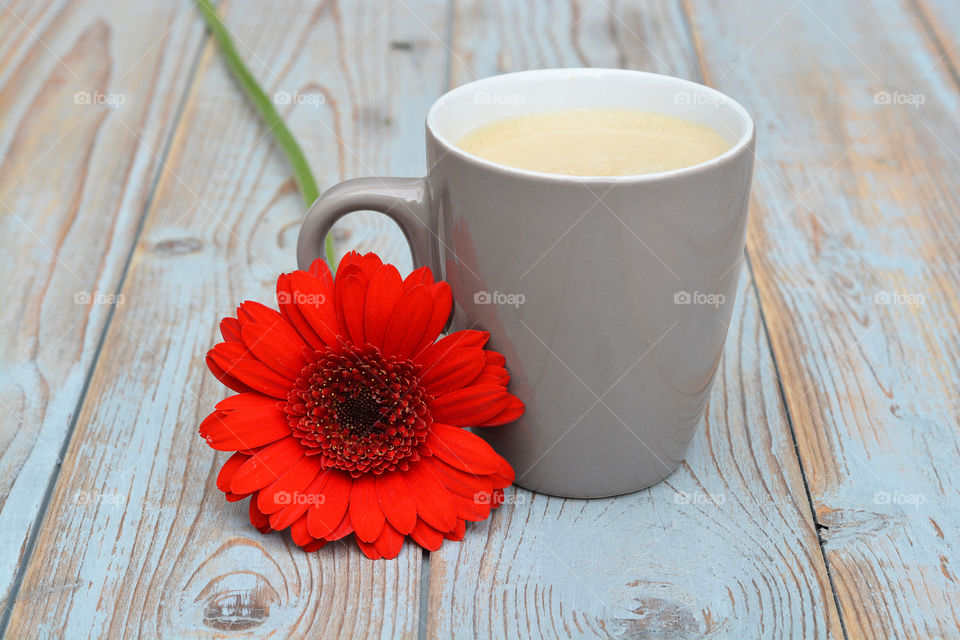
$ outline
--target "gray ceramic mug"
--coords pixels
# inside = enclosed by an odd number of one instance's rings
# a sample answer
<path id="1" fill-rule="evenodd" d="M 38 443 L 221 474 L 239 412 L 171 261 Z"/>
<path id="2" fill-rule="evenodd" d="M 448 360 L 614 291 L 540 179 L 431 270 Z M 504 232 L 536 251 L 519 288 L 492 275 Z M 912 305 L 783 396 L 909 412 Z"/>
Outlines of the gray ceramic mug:
<path id="1" fill-rule="evenodd" d="M 512 377 L 509 389 L 525 402 L 528 410 L 518 422 L 480 432 L 515 467 L 518 485 L 543 493 L 573 497 L 602 497 L 643 489 L 666 477 L 681 463 L 705 408 L 730 321 L 743 251 L 755 140 L 753 120 L 741 105 L 713 89 L 681 79 L 637 71 L 583 68 L 526 71 L 491 77 L 460 86 L 439 98 L 426 117 L 428 172 L 426 178 L 365 178 L 350 180 L 333 187 L 314 203 L 301 228 L 297 252 L 301 269 L 323 253 L 323 240 L 336 219 L 355 210 L 376 210 L 393 218 L 407 235 L 416 265 L 426 265 L 451 285 L 456 302 L 450 329 L 479 328 L 492 333 L 491 347 L 505 354 Z M 506 117 L 546 110 L 590 107 L 625 108 L 664 113 L 712 127 L 731 141 L 730 150 L 702 164 L 662 173 L 614 177 L 579 177 L 526 171 L 492 163 L 456 148 L 453 143 L 475 127 Z"/>

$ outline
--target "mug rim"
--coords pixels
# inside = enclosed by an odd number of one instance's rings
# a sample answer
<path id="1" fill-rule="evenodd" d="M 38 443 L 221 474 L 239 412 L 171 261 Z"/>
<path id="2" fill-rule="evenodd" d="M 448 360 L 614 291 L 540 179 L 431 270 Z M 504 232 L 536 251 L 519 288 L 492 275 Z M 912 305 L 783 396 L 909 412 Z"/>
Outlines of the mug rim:
<path id="1" fill-rule="evenodd" d="M 755 124 L 751 115 L 740 103 L 721 91 L 693 81 L 669 75 L 637 70 L 594 67 L 574 67 L 538 69 L 499 74 L 478 79 L 458 86 L 441 95 L 431 106 L 426 117 L 426 128 L 429 135 L 444 147 L 445 154 L 451 154 L 467 162 L 507 175 L 551 182 L 606 183 L 631 183 L 654 182 L 694 175 L 731 161 L 752 145 L 755 139 Z M 505 77 L 564 75 L 569 78 L 570 73 L 588 75 L 620 75 L 664 79 L 677 84 L 682 88 L 699 91 L 720 99 L 740 117 L 745 126 L 743 134 L 726 151 L 703 162 L 671 170 L 647 173 L 605 176 L 588 176 L 551 173 L 518 168 L 490 161 L 462 149 L 437 130 L 436 121 L 438 112 L 460 94 L 475 92 L 484 85 L 491 84 Z"/>

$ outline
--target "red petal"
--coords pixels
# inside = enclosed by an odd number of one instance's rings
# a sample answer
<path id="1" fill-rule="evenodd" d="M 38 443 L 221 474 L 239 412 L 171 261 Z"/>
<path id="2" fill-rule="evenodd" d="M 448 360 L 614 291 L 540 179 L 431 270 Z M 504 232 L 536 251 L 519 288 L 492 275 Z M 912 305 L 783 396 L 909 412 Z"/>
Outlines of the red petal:
<path id="1" fill-rule="evenodd" d="M 489 516 L 491 507 L 491 494 L 480 494 L 472 498 L 451 494 L 451 499 L 455 506 L 458 518 L 470 521 L 481 521 L 485 519 Z"/>
<path id="2" fill-rule="evenodd" d="M 340 343 L 340 336 L 343 332 L 337 316 L 334 296 L 332 290 L 317 279 L 302 271 L 294 271 L 288 275 L 292 299 L 285 301 L 281 301 L 281 305 L 287 303 L 295 305 L 297 310 L 324 344 L 332 348 L 338 347 Z"/>
<path id="3" fill-rule="evenodd" d="M 359 548 L 365 556 L 372 560 L 377 560 L 382 559 L 382 555 L 378 551 L 373 543 L 366 543 L 358 538 L 354 538 Z"/>
<path id="4" fill-rule="evenodd" d="M 308 273 L 323 282 L 332 283 L 332 277 L 329 265 L 323 257 L 319 257 L 313 261 L 308 270 Z"/>
<path id="5" fill-rule="evenodd" d="M 236 502 L 246 498 L 251 494 L 237 494 L 229 492 L 225 492 L 225 498 L 227 502 Z"/>
<path id="6" fill-rule="evenodd" d="M 506 363 L 506 359 L 503 355 L 498 352 L 490 350 L 485 350 L 484 352 L 486 359 L 488 365 L 498 366 L 501 367 L 505 367 Z"/>
<path id="7" fill-rule="evenodd" d="M 240 335 L 240 325 L 238 319 L 231 317 L 224 317 L 220 324 L 220 330 L 225 342 L 242 342 L 242 339 Z"/>
<path id="8" fill-rule="evenodd" d="M 224 464 L 219 473 L 216 482 L 217 488 L 226 493 L 229 493 L 230 485 L 232 479 L 236 472 L 251 456 L 239 452 L 233 454 Z"/>
<path id="9" fill-rule="evenodd" d="M 351 272 L 356 272 L 362 274 L 362 278 L 366 283 L 383 263 L 377 254 L 370 252 L 362 255 L 355 251 L 349 251 L 341 260 L 338 266 L 336 277 L 337 280 Z"/>
<path id="10" fill-rule="evenodd" d="M 430 319 L 432 311 L 432 299 L 425 287 L 415 287 L 405 294 L 396 307 L 390 319 L 383 342 L 382 352 L 386 355 L 395 355 L 401 358 L 408 358 L 418 343 Z"/>
<path id="11" fill-rule="evenodd" d="M 403 475 L 416 501 L 418 516 L 435 528 L 442 531 L 448 531 L 454 528 L 456 524 L 456 510 L 450 498 L 448 491 L 430 470 L 428 465 L 421 463 L 412 465 Z"/>
<path id="12" fill-rule="evenodd" d="M 345 513 L 341 521 L 325 538 L 330 541 L 338 540 L 354 532 L 351 522 L 349 513 Z M 359 539 L 356 540 L 360 543 Z"/>
<path id="13" fill-rule="evenodd" d="M 314 500 L 295 501 L 285 507 L 279 511 L 270 515 L 270 520 L 272 528 L 279 531 L 289 526 L 303 515 L 311 505 L 316 504 L 319 500 L 329 477 L 334 472 L 324 471 L 317 475 L 311 483 L 302 493 L 306 496 L 313 496 Z"/>
<path id="14" fill-rule="evenodd" d="M 321 462 L 318 456 L 305 456 L 289 468 L 274 482 L 258 492 L 257 500 L 259 509 L 267 514 L 273 514 L 296 502 L 309 502 L 314 495 L 303 492 L 314 480 L 321 471 Z"/>
<path id="15" fill-rule="evenodd" d="M 431 295 L 433 302 L 430 319 L 420 339 L 412 353 L 417 353 L 434 342 L 449 320 L 451 313 L 453 300 L 451 290 L 447 282 L 440 282 L 430 286 L 428 290 Z"/>
<path id="16" fill-rule="evenodd" d="M 246 323 L 258 321 L 268 323 L 275 319 L 279 314 L 279 312 L 270 308 L 263 304 L 255 301 L 243 301 L 237 308 L 237 317 L 241 327 Z"/>
<path id="17" fill-rule="evenodd" d="M 454 349 L 445 357 L 436 362 L 431 368 L 421 370 L 420 378 L 423 385 L 434 397 L 462 388 L 473 382 L 484 368 L 485 359 L 482 350 L 474 348 Z"/>
<path id="18" fill-rule="evenodd" d="M 332 472 L 328 471 L 322 471 L 313 480 L 307 488 L 303 490 L 303 494 L 309 496 L 315 496 L 313 500 L 296 501 L 286 506 L 279 511 L 270 515 L 270 526 L 279 531 L 288 527 L 301 517 L 311 506 L 321 500 L 320 496 Z"/>
<path id="19" fill-rule="evenodd" d="M 400 533 L 392 527 L 389 523 L 385 523 L 383 530 L 378 538 L 374 543 L 377 552 L 385 559 L 392 559 L 398 556 L 402 547 L 405 536 Z"/>
<path id="20" fill-rule="evenodd" d="M 329 477 L 323 489 L 322 496 L 319 502 L 311 506 L 307 513 L 310 532 L 316 538 L 329 538 L 329 534 L 338 526 L 345 517 L 350 517 L 347 513 L 353 481 L 348 474 L 340 471 L 328 471 Z"/>
<path id="21" fill-rule="evenodd" d="M 403 281 L 404 291 L 408 291 L 415 286 L 420 285 L 429 286 L 435 283 L 431 271 L 428 267 L 421 267 L 411 272 Z"/>
<path id="22" fill-rule="evenodd" d="M 240 410 L 249 409 L 256 410 L 270 408 L 279 408 L 279 404 L 277 399 L 257 392 L 247 392 L 227 397 L 219 402 L 215 405 L 216 409 L 229 413 Z"/>
<path id="23" fill-rule="evenodd" d="M 461 427 L 480 425 L 500 413 L 508 403 L 509 398 L 505 389 L 497 385 L 473 385 L 436 397 L 429 406 L 432 416 L 436 421 Z"/>
<path id="24" fill-rule="evenodd" d="M 304 552 L 312 552 L 317 550 L 321 548 L 326 545 L 328 541 L 323 539 L 315 539 L 311 543 L 300 545 Z"/>
<path id="25" fill-rule="evenodd" d="M 249 505 L 249 515 L 251 523 L 262 535 L 272 531 L 267 516 L 258 509 L 257 502 L 257 496 L 252 496 Z"/>
<path id="26" fill-rule="evenodd" d="M 218 409 L 208 416 L 200 426 L 200 432 L 210 447 L 216 450 L 227 451 L 245 450 L 266 445 L 290 435 L 291 430 L 285 414 L 277 408 L 275 399 L 270 406 L 225 412 Z"/>
<path id="27" fill-rule="evenodd" d="M 380 506 L 388 522 L 401 534 L 409 534 L 415 525 L 417 517 L 417 504 L 405 481 L 402 476 L 402 472 L 386 472 L 376 478 L 376 487 Z"/>
<path id="28" fill-rule="evenodd" d="M 456 541 L 462 540 L 465 534 L 465 523 L 463 519 L 458 519 L 457 525 L 453 531 L 445 533 L 444 536 L 447 540 Z"/>
<path id="29" fill-rule="evenodd" d="M 427 524 L 422 520 L 418 519 L 417 523 L 410 535 L 417 544 L 430 551 L 435 551 L 439 549 L 442 543 L 444 538 L 443 534 Z"/>
<path id="30" fill-rule="evenodd" d="M 362 269 L 360 266 L 361 255 L 353 249 L 343 256 L 338 265 L 335 277 L 335 280 L 338 280 L 349 272 L 358 272 L 362 273 Z"/>
<path id="31" fill-rule="evenodd" d="M 514 421 L 520 417 L 525 411 L 525 404 L 515 396 L 508 394 L 508 402 L 501 412 L 477 426 L 487 427 L 503 425 Z"/>
<path id="32" fill-rule="evenodd" d="M 365 280 L 369 280 L 373 275 L 383 264 L 381 259 L 375 252 L 369 252 L 361 256 L 358 263 L 366 276 Z"/>
<path id="33" fill-rule="evenodd" d="M 278 398 L 285 399 L 294 382 L 278 373 L 254 358 L 242 344 L 233 342 L 218 343 L 208 354 L 219 368 L 226 374 L 246 385 L 251 389 Z"/>
<path id="34" fill-rule="evenodd" d="M 488 375 L 494 377 L 498 380 L 509 377 L 507 369 L 500 365 L 492 364 L 488 362 L 485 366 L 480 375 Z M 484 356 L 486 360 L 486 351 Z"/>
<path id="35" fill-rule="evenodd" d="M 512 485 L 515 479 L 515 471 L 507 460 L 501 457 L 500 460 L 500 465 L 496 473 L 492 474 L 490 478 L 496 491 L 508 486 Z"/>
<path id="36" fill-rule="evenodd" d="M 293 540 L 297 545 L 302 547 L 314 542 L 314 538 L 310 534 L 308 530 L 307 521 L 307 517 L 301 517 L 290 526 L 290 533 Z"/>
<path id="37" fill-rule="evenodd" d="M 204 419 L 199 426 L 198 431 L 200 436 L 206 440 L 209 438 L 209 430 L 214 423 L 222 419 L 223 416 L 228 415 L 224 412 L 219 410 L 215 410 Z M 237 447 L 232 449 L 226 449 L 232 451 L 236 451 L 245 447 Z"/>
<path id="38" fill-rule="evenodd" d="M 283 273 L 278 277 L 276 292 L 277 301 L 282 315 L 296 330 L 301 337 L 312 349 L 317 350 L 325 348 L 325 344 L 306 319 L 294 301 L 295 298 L 289 275 Z"/>
<path id="39" fill-rule="evenodd" d="M 355 275 L 349 275 L 342 279 L 338 279 L 336 283 L 336 303 L 338 311 L 338 316 L 342 316 L 343 324 L 350 339 L 357 346 L 365 344 L 364 331 L 364 309 L 366 290 L 366 283 Z"/>
<path id="40" fill-rule="evenodd" d="M 466 430 L 438 423 L 433 423 L 425 443 L 433 454 L 455 468 L 474 474 L 489 474 L 494 473 L 501 468 L 501 458 L 488 443 L 478 436 Z"/>
<path id="41" fill-rule="evenodd" d="M 247 348 L 262 362 L 281 375 L 295 381 L 307 363 L 303 355 L 303 351 L 307 345 L 292 327 L 278 314 L 277 319 L 271 324 L 253 322 L 245 324 L 242 329 L 242 337 Z"/>
<path id="42" fill-rule="evenodd" d="M 248 460 L 238 469 L 231 482 L 230 488 L 233 493 L 250 493 L 271 483 L 304 455 L 303 448 L 299 441 L 292 437 L 287 437 L 265 447 L 259 451 Z"/>
<path id="43" fill-rule="evenodd" d="M 247 385 L 234 378 L 233 376 L 226 374 L 224 370 L 217 364 L 210 355 L 206 355 L 206 363 L 209 369 L 216 379 L 229 388 L 238 392 L 252 392 L 253 390 Z"/>
<path id="44" fill-rule="evenodd" d="M 489 333 L 485 331 L 469 330 L 463 330 L 448 335 L 429 346 L 415 356 L 414 360 L 420 364 L 426 369 L 432 367 L 435 363 L 455 349 L 460 348 L 480 348 L 489 340 Z"/>
<path id="45" fill-rule="evenodd" d="M 376 483 L 373 475 L 367 474 L 355 479 L 352 487 L 349 510 L 352 525 L 357 537 L 362 541 L 372 543 L 380 534 L 383 528 L 385 519 L 384 514 L 380 508 L 376 488 Z"/>
<path id="46" fill-rule="evenodd" d="M 507 383 L 509 380 L 509 375 L 506 378 L 490 374 L 480 374 L 471 384 L 480 385 L 493 385 L 506 387 Z"/>
<path id="47" fill-rule="evenodd" d="M 492 481 L 488 475 L 477 475 L 460 470 L 451 466 L 436 456 L 431 456 L 424 461 L 430 463 L 434 474 L 450 492 L 471 499 L 481 494 L 490 494 L 493 489 Z"/>
<path id="48" fill-rule="evenodd" d="M 364 336 L 367 342 L 379 348 L 383 347 L 383 341 L 390 318 L 403 295 L 403 282 L 399 273 L 393 265 L 385 265 L 376 271 L 368 283 L 364 305 Z"/>

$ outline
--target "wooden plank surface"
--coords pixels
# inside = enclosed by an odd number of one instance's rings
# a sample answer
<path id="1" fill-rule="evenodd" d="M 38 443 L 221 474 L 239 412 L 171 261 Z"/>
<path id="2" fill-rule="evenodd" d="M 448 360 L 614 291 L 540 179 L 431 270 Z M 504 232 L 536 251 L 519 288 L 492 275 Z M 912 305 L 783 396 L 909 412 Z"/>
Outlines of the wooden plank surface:
<path id="1" fill-rule="evenodd" d="M 213 482 L 226 456 L 211 451 L 196 434 L 199 421 L 227 391 L 203 367 L 203 355 L 214 342 L 219 319 L 246 297 L 271 302 L 277 273 L 295 268 L 294 244 L 303 206 L 284 160 L 228 75 L 215 49 L 207 45 L 122 290 L 125 300 L 115 313 L 9 625 L 9 637 L 222 637 L 233 634 L 260 637 L 416 637 L 422 552 L 411 545 L 395 561 L 370 563 L 353 545 L 332 544 L 321 553 L 304 554 L 283 535 L 261 536 L 248 524 L 245 503 L 227 504 Z M 285 3 L 281 12 L 265 2 L 237 1 L 224 6 L 225 17 L 253 71 L 272 93 L 303 94 L 283 107 L 311 159 L 322 186 L 358 173 L 423 173 L 422 117 L 428 103 L 443 90 L 447 50 L 429 32 L 444 33 L 448 12 L 444 3 L 421 2 L 414 13 L 401 3 L 334 3 L 307 0 Z M 347 227 L 342 236 L 382 249 L 389 258 L 409 260 L 388 237 Z"/>
<path id="2" fill-rule="evenodd" d="M 462 545 L 450 545 L 431 555 L 428 637 L 552 638 L 557 637 L 843 637 L 778 387 L 775 370 L 749 273 L 744 272 L 726 350 L 705 418 L 685 464 L 666 481 L 646 491 L 610 499 L 576 500 L 547 497 L 513 488 L 506 504 L 487 523 L 475 524 Z M 605 6 L 584 1 L 575 5 L 457 2 L 454 37 L 455 85 L 473 76 L 537 66 L 617 65 L 697 78 L 696 59 L 677 3 Z"/>
<path id="3" fill-rule="evenodd" d="M 960 107 L 956 79 L 911 2 L 878 0 L 859 4 L 809 1 L 789 5 L 687 2 L 691 27 L 708 81 L 740 98 L 757 119 L 760 143 L 748 248 L 791 416 L 848 635 L 852 637 L 956 637 L 960 632 L 960 591 L 956 578 L 960 556 L 958 421 L 957 295 L 960 273 L 957 268 Z"/>
<path id="4" fill-rule="evenodd" d="M 757 119 L 759 140 L 746 269 L 708 412 L 685 464 L 662 484 L 631 496 L 588 501 L 551 498 L 512 488 L 506 506 L 425 561 L 411 544 L 391 562 L 370 562 L 346 544 L 305 555 L 283 535 L 261 537 L 248 526 L 245 503 L 227 505 L 213 483 L 224 456 L 210 451 L 195 434 L 198 421 L 225 392 L 204 370 L 202 356 L 215 339 L 217 321 L 245 297 L 270 302 L 276 273 L 291 269 L 302 204 L 284 161 L 208 43 L 197 62 L 203 29 L 191 3 L 10 2 L 0 3 L 0 262 L 7 276 L 0 361 L 0 591 L 5 603 L 15 593 L 8 637 L 956 637 L 960 632 L 958 472 L 958 281 L 960 277 L 960 8 L 939 0 L 699 2 L 409 0 L 360 2 L 227 0 L 221 7 L 242 55 L 280 105 L 324 186 L 359 175 L 420 175 L 425 170 L 422 121 L 428 106 L 447 86 L 499 72 L 536 67 L 593 65 L 647 69 L 705 81 L 741 100 Z M 339 250 L 374 249 L 406 270 L 411 264 L 401 233 L 381 215 L 360 213 L 334 228 Z M 119 285 L 123 304 L 109 304 Z"/>
<path id="5" fill-rule="evenodd" d="M 51 484 L 112 307 L 111 298 L 116 291 L 160 165 L 139 141 L 161 149 L 171 136 L 201 40 L 202 27 L 193 20 L 181 20 L 189 2 L 8 1 L 0 6 L 0 144 L 0 268 L 4 276 L 0 323 L 5 328 L 0 343 L 0 602 L 5 610 Z"/>

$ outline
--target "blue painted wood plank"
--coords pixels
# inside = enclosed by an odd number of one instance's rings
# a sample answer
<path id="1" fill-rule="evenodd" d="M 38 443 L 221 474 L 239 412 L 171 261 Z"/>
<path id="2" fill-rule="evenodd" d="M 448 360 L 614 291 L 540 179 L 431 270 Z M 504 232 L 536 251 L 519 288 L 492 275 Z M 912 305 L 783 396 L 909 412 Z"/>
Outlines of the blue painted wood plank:
<path id="1" fill-rule="evenodd" d="M 202 26 L 178 19 L 191 7 L 186 0 L 178 3 L 159 2 L 8 2 L 0 10 L 0 259 L 4 276 L 0 344 L 0 603 L 4 612 L 23 568 L 81 400 L 149 194 L 162 165 L 152 149 L 163 149 L 173 130 L 177 111 L 189 82 L 189 68 L 199 52 Z"/>
<path id="2" fill-rule="evenodd" d="M 688 3 L 692 30 L 709 82 L 739 97 L 757 118 L 759 137 L 754 209 L 747 243 L 783 386 L 846 629 L 851 637 L 954 637 L 960 634 L 960 597 L 955 568 L 960 559 L 960 517 L 956 455 L 960 442 L 957 295 L 960 283 L 957 256 L 960 222 L 956 214 L 960 196 L 960 95 L 955 77 L 912 2 L 879 0 L 859 3 L 812 2 L 739 4 Z"/>
<path id="3" fill-rule="evenodd" d="M 227 503 L 213 481 L 226 456 L 209 449 L 196 433 L 199 422 L 228 391 L 207 373 L 202 356 L 215 343 L 218 321 L 245 298 L 272 302 L 277 274 L 295 267 L 295 241 L 303 206 L 285 161 L 229 76 L 215 48 L 207 44 L 124 284 L 124 304 L 117 307 L 10 623 L 10 637 L 332 637 L 408 638 L 417 634 L 421 552 L 410 546 L 395 561 L 371 563 L 353 545 L 333 544 L 316 554 L 305 554 L 284 535 L 261 536 L 248 524 L 246 503 Z M 408 155 L 405 165 L 396 160 L 410 130 L 422 131 L 423 106 L 444 89 L 447 50 L 430 32 L 444 33 L 448 14 L 445 2 L 336 4 L 313 0 L 274 4 L 243 0 L 226 4 L 225 18 L 251 68 L 271 95 L 283 91 L 305 97 L 279 106 L 305 149 L 323 188 L 351 175 L 400 172 L 417 175 L 425 170 L 422 154 Z M 410 259 L 399 239 L 349 221 L 339 235 L 346 245 L 379 249 L 390 260 Z M 409 50 L 389 47 L 394 39 L 413 43 Z M 183 20 L 200 23 L 198 14 Z"/>

